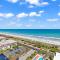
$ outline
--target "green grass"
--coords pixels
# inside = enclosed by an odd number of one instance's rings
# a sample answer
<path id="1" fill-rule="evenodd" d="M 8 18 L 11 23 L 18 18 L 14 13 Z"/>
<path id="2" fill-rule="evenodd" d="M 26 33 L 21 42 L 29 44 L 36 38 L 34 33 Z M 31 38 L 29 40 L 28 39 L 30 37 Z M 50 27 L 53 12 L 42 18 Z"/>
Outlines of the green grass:
<path id="1" fill-rule="evenodd" d="M 59 50 L 56 48 L 51 48 L 50 51 L 53 52 L 57 52 Z"/>
<path id="2" fill-rule="evenodd" d="M 38 54 L 44 54 L 47 53 L 43 50 L 40 50 L 39 49 Z"/>

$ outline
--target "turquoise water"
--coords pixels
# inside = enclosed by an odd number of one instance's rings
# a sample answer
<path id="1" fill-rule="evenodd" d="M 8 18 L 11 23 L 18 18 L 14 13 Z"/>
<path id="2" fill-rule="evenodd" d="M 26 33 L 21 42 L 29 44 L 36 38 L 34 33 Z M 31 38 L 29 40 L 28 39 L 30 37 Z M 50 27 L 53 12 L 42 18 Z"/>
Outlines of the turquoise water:
<path id="1" fill-rule="evenodd" d="M 0 29 L 0 32 L 7 33 L 15 34 L 22 35 L 24 35 L 35 36 L 39 37 L 38 36 L 48 37 L 51 37 L 60 38 L 60 29 Z"/>
<path id="2" fill-rule="evenodd" d="M 39 60 L 43 60 L 43 58 L 39 58 Z"/>

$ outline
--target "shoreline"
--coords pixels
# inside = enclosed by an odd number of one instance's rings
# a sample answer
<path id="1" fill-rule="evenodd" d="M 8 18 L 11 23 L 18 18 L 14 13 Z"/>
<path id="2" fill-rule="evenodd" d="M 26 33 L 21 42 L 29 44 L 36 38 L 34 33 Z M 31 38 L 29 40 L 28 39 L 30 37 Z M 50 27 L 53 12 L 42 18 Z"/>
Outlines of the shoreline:
<path id="1" fill-rule="evenodd" d="M 51 44 L 60 46 L 60 41 L 53 40 L 51 37 L 52 40 L 48 39 L 40 38 L 36 37 L 32 37 L 19 35 L 10 34 L 4 33 L 0 33 L 0 34 L 10 36 L 21 38 L 28 39 L 32 41 L 38 41 L 39 42 Z"/>

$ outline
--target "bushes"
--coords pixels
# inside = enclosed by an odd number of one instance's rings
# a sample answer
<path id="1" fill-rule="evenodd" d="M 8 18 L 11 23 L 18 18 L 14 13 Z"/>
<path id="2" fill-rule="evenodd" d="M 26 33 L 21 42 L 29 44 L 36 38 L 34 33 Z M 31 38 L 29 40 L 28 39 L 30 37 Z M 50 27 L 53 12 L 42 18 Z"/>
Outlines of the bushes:
<path id="1" fill-rule="evenodd" d="M 50 51 L 53 52 L 57 52 L 59 50 L 56 48 L 51 48 Z"/>

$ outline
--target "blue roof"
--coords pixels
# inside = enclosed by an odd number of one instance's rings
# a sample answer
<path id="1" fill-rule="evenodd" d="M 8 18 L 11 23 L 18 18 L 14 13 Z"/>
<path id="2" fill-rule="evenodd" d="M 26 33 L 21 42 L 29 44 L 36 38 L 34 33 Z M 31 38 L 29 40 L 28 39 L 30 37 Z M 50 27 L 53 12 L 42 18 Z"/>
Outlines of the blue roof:
<path id="1" fill-rule="evenodd" d="M 0 60 L 9 60 L 4 54 L 0 54 Z"/>

